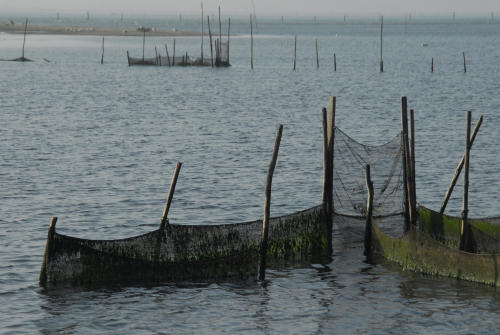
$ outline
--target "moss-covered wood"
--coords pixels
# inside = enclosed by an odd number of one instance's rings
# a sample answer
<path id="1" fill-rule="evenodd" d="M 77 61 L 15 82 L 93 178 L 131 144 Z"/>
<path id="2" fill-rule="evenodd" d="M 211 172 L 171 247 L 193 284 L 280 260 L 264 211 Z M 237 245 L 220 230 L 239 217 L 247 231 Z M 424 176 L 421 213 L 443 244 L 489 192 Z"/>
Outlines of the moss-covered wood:
<path id="1" fill-rule="evenodd" d="M 421 206 L 419 208 L 419 228 L 423 231 L 439 241 L 451 247 L 455 248 L 459 247 L 460 240 L 461 218 L 443 214 Z M 469 222 L 471 226 L 471 238 L 478 253 L 500 253 L 500 225 L 492 223 L 499 220 L 495 218 L 479 218 L 475 219 L 469 218 Z"/>
<path id="2" fill-rule="evenodd" d="M 400 238 L 392 238 L 382 232 L 374 222 L 372 225 L 372 251 L 375 257 L 381 257 L 400 264 L 404 269 L 431 275 L 436 275 L 449 277 L 482 283 L 495 286 L 500 284 L 498 272 L 500 268 L 500 260 L 498 256 L 494 254 L 474 254 L 461 251 L 457 249 L 446 246 L 418 229 L 413 228 Z"/>
<path id="3" fill-rule="evenodd" d="M 244 223 L 221 225 L 169 225 L 149 233 L 135 237 L 118 240 L 88 240 L 57 234 L 54 229 L 50 231 L 39 283 L 43 285 L 65 283 L 88 284 L 118 282 L 200 280 L 214 280 L 230 278 L 244 278 L 257 275 L 258 256 L 261 234 L 262 220 Z M 270 262 L 288 259 L 301 260 L 317 255 L 325 255 L 327 251 L 326 218 L 323 206 L 319 206 L 289 215 L 270 219 L 268 258 Z"/>

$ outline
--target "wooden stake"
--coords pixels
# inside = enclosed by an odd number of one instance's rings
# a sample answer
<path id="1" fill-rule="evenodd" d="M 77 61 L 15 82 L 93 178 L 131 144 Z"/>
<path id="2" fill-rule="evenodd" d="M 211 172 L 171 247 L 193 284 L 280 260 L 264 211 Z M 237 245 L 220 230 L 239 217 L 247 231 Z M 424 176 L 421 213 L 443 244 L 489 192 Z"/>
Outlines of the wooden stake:
<path id="1" fill-rule="evenodd" d="M 402 112 L 401 116 L 402 126 L 402 149 L 403 157 L 402 161 L 403 167 L 403 175 L 405 187 L 405 193 L 404 197 L 405 207 L 405 231 L 408 231 L 410 227 L 410 212 L 409 199 L 408 180 L 408 176 L 409 172 L 407 168 L 408 164 L 407 159 L 407 145 L 406 147 L 408 132 L 407 107 L 407 97 L 403 96 L 401 100 L 402 100 Z"/>
<path id="2" fill-rule="evenodd" d="M 146 29 L 143 29 L 143 45 L 142 60 L 144 63 L 144 59 L 145 45 L 145 35 Z"/>
<path id="3" fill-rule="evenodd" d="M 175 170 L 172 179 L 167 199 L 165 204 L 163 213 L 161 221 L 160 227 L 165 227 L 165 226 L 168 222 L 167 218 L 169 210 L 173 197 L 178 177 L 182 164 L 181 162 L 177 162 Z"/>
<path id="4" fill-rule="evenodd" d="M 465 73 L 467 72 L 466 63 L 466 61 L 465 52 L 461 53 L 463 54 L 463 58 L 464 72 Z"/>
<path id="5" fill-rule="evenodd" d="M 416 188 L 415 165 L 415 135 L 414 114 L 414 110 L 410 108 L 410 152 L 411 174 L 411 184 L 412 198 L 411 207 L 412 213 L 411 215 L 412 225 L 416 226 L 417 222 L 416 221 Z"/>
<path id="6" fill-rule="evenodd" d="M 282 137 L 283 125 L 279 124 L 277 132 L 273 152 L 272 158 L 267 174 L 267 178 L 265 192 L 265 206 L 263 222 L 262 235 L 260 250 L 260 260 L 258 278 L 261 281 L 265 280 L 266 262 L 267 251 L 268 243 L 269 225 L 270 211 L 271 193 L 272 179 L 278 155 L 281 138 Z"/>
<path id="7" fill-rule="evenodd" d="M 446 193 L 440 209 L 440 213 L 443 214 L 446 208 L 447 204 L 455 186 L 462 169 L 464 165 L 465 159 L 465 155 L 464 155 L 458 165 L 456 169 L 453 177 L 448 189 Z M 475 139 L 476 135 L 478 132 L 483 120 L 483 115 L 481 115 L 476 123 L 473 133 L 470 140 L 470 146 L 472 147 L 473 144 Z"/>
<path id="8" fill-rule="evenodd" d="M 336 58 L 336 54 L 334 52 L 334 72 L 336 72 L 337 66 Z"/>
<path id="9" fill-rule="evenodd" d="M 297 41 L 297 35 L 295 35 L 294 40 L 294 58 L 293 69 L 295 72 L 296 68 L 296 57 Z"/>
<path id="10" fill-rule="evenodd" d="M 471 235 L 470 226 L 468 220 L 468 201 L 469 179 L 470 152 L 471 113 L 470 110 L 467 113 L 466 135 L 464 159 L 464 176 L 463 203 L 461 217 L 462 217 L 461 226 L 460 246 L 460 250 L 470 252 L 474 251 L 472 246 L 471 239 Z"/>
<path id="11" fill-rule="evenodd" d="M 155 62 L 157 66 L 158 64 L 158 53 L 156 45 L 155 47 Z"/>
<path id="12" fill-rule="evenodd" d="M 204 27 L 203 20 L 204 16 L 203 9 L 203 3 L 201 3 L 201 64 L 202 66 L 204 62 L 203 55 L 203 51 L 204 33 Z"/>
<path id="13" fill-rule="evenodd" d="M 432 56 L 431 65 L 431 73 L 435 72 L 434 71 L 434 59 Z"/>
<path id="14" fill-rule="evenodd" d="M 103 64 L 104 54 L 104 35 L 102 38 L 102 49 L 101 60 L 100 64 Z"/>
<path id="15" fill-rule="evenodd" d="M 214 67 L 213 54 L 213 48 L 212 37 L 210 25 L 210 18 L 211 17 L 207 16 L 208 29 L 209 33 L 210 49 L 211 62 L 211 66 L 212 68 Z"/>
<path id="16" fill-rule="evenodd" d="M 229 62 L 230 54 L 229 50 L 230 42 L 230 32 L 231 20 L 232 19 L 228 18 L 228 25 L 227 42 L 227 65 L 231 64 Z"/>
<path id="17" fill-rule="evenodd" d="M 381 16 L 381 21 L 380 38 L 380 72 L 384 72 L 383 59 L 383 16 Z"/>
<path id="18" fill-rule="evenodd" d="M 334 151 L 335 129 L 336 97 L 331 96 L 329 97 L 328 114 L 328 172 L 327 170 L 328 178 L 327 208 L 327 240 L 328 254 L 332 256 L 333 250 L 333 245 L 332 241 L 333 233 L 333 216 L 334 212 L 333 193 L 334 164 Z"/>
<path id="19" fill-rule="evenodd" d="M 165 47 L 167 58 L 169 68 L 171 65 L 170 59 L 169 55 L 168 48 L 167 44 L 165 44 Z"/>
<path id="20" fill-rule="evenodd" d="M 127 49 L 127 56 L 128 66 L 132 65 L 130 63 L 130 61 L 129 52 Z"/>
<path id="21" fill-rule="evenodd" d="M 253 71 L 253 29 L 252 14 L 250 14 L 250 24 L 251 42 L 251 46 L 250 44 L 251 52 L 251 59 L 250 57 L 251 63 L 251 68 Z"/>
<path id="22" fill-rule="evenodd" d="M 221 57 L 222 51 L 222 36 L 221 19 L 221 13 L 220 6 L 218 6 L 218 11 L 219 29 L 219 54 L 219 58 Z M 220 63 L 220 58 L 219 61 Z"/>
<path id="23" fill-rule="evenodd" d="M 22 53 L 22 57 L 21 57 L 24 62 L 25 48 L 25 44 L 27 32 L 28 20 L 28 18 L 26 18 L 24 34 L 23 40 Z"/>
<path id="24" fill-rule="evenodd" d="M 319 61 L 318 46 L 318 41 L 317 38 L 315 42 L 316 50 L 316 54 L 317 68 L 319 68 Z"/>
<path id="25" fill-rule="evenodd" d="M 175 55 L 176 45 L 176 41 L 174 38 L 173 43 L 173 56 L 172 65 L 175 66 Z"/>
<path id="26" fill-rule="evenodd" d="M 366 257 L 368 262 L 372 262 L 373 258 L 371 249 L 372 231 L 372 224 L 373 202 L 374 191 L 373 188 L 373 183 L 371 180 L 370 169 L 370 165 L 366 165 L 366 184 L 368 195 L 367 199 L 366 212 L 365 236 L 364 239 L 364 254 Z"/>

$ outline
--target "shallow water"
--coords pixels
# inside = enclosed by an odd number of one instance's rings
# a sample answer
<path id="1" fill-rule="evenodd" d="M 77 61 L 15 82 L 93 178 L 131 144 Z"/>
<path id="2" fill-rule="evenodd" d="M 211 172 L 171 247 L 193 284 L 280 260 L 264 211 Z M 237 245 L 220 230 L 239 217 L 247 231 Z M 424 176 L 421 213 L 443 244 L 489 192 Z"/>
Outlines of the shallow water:
<path id="1" fill-rule="evenodd" d="M 465 132 L 465 111 L 471 110 L 475 121 L 482 113 L 485 119 L 471 153 L 470 216 L 488 216 L 500 214 L 499 196 L 500 90 L 500 24 L 452 24 L 409 25 L 405 35 L 403 25 L 388 25 L 384 39 L 384 74 L 378 72 L 378 26 L 374 24 L 279 25 L 261 24 L 255 40 L 255 70 L 250 70 L 249 40 L 244 22 L 235 22 L 231 48 L 231 69 L 127 67 L 125 52 L 140 56 L 142 44 L 141 38 L 106 37 L 105 64 L 100 66 L 100 37 L 48 36 L 28 35 L 26 53 L 35 63 L 0 62 L 0 109 L 3 117 L 0 126 L 0 245 L 0 333 L 126 334 L 199 333 L 312 334 L 335 333 L 493 333 L 499 329 L 495 321 L 500 299 L 495 288 L 405 273 L 390 265 L 366 265 L 360 245 L 344 245 L 336 238 L 335 255 L 330 263 L 288 266 L 270 271 L 265 286 L 250 282 L 165 284 L 152 287 L 119 287 L 89 290 L 72 288 L 46 292 L 38 287 L 37 280 L 50 216 L 58 216 L 58 232 L 88 238 L 119 238 L 147 232 L 157 227 L 176 161 L 183 164 L 169 216 L 171 222 L 216 224 L 253 220 L 263 215 L 265 173 L 270 160 L 277 124 L 284 123 L 283 137 L 273 183 L 272 216 L 280 215 L 317 205 L 321 198 L 322 168 L 321 108 L 327 104 L 329 94 L 337 97 L 337 125 L 362 143 L 380 144 L 390 139 L 400 129 L 400 98 L 405 94 L 415 110 L 418 202 L 437 209 L 463 151 Z M 18 58 L 23 36 L 0 34 L 0 58 Z M 198 55 L 199 38 L 176 38 L 176 49 Z M 460 182 L 447 209 L 452 215 L 460 213 L 462 188 Z M 154 46 L 172 45 L 173 38 L 149 38 L 146 53 L 154 55 Z M 293 71 L 293 36 L 298 33 L 297 71 Z M 316 37 L 320 48 L 320 68 L 316 70 L 314 45 Z M 463 73 L 462 50 L 467 54 L 467 73 Z M 337 72 L 333 71 L 333 52 L 337 57 Z M 435 73 L 430 73 L 431 56 L 435 62 Z"/>

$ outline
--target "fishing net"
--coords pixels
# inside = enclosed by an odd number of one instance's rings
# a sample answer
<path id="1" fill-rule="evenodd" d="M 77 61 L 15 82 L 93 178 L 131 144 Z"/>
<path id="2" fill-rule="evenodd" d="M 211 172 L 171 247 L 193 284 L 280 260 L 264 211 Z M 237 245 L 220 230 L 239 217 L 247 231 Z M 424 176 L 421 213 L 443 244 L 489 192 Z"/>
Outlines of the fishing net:
<path id="1" fill-rule="evenodd" d="M 336 127 L 334 146 L 334 170 L 333 193 L 334 210 L 336 214 L 352 216 L 364 216 L 366 212 L 367 190 L 365 173 L 367 163 L 371 169 L 371 179 L 374 187 L 373 216 L 386 216 L 404 213 L 404 182 L 402 156 L 401 135 L 397 135 L 385 144 L 376 146 L 361 144 Z"/>

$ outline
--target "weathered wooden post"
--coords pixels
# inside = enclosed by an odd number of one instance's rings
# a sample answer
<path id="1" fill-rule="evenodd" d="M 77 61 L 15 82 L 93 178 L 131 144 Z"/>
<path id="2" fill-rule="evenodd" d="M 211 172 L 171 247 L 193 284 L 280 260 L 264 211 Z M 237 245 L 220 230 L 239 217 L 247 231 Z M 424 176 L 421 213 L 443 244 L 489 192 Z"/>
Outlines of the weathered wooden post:
<path id="1" fill-rule="evenodd" d="M 167 218 L 171 202 L 172 202 L 173 197 L 178 177 L 182 164 L 181 162 L 177 162 L 175 170 L 172 179 L 167 199 L 165 204 L 163 213 L 161 221 L 160 228 L 164 228 L 165 226 L 168 222 Z"/>
<path id="2" fill-rule="evenodd" d="M 463 59 L 464 73 L 468 72 L 467 71 L 466 65 L 466 61 L 465 52 L 463 52 L 462 55 L 463 55 Z"/>
<path id="3" fill-rule="evenodd" d="M 103 64 L 104 56 L 104 35 L 102 38 L 102 48 L 101 59 L 100 64 Z"/>
<path id="4" fill-rule="evenodd" d="M 383 61 L 383 16 L 381 16 L 381 21 L 380 38 L 380 72 L 384 72 Z"/>
<path id="5" fill-rule="evenodd" d="M 318 46 L 318 41 L 317 38 L 315 42 L 316 52 L 316 58 L 317 68 L 319 68 L 319 61 Z"/>
<path id="6" fill-rule="evenodd" d="M 168 48 L 167 44 L 165 44 L 166 55 L 167 57 L 168 65 L 170 68 L 171 64 L 171 63 L 169 55 Z"/>
<path id="7" fill-rule="evenodd" d="M 156 45 L 155 48 L 155 65 L 158 65 L 158 53 Z"/>
<path id="8" fill-rule="evenodd" d="M 129 51 L 127 49 L 127 53 L 126 51 L 127 55 L 127 56 L 128 66 L 132 65 L 130 63 Z"/>
<path id="9" fill-rule="evenodd" d="M 227 41 L 227 65 L 231 64 L 230 63 L 230 48 L 229 50 L 230 44 L 230 32 L 231 20 L 232 19 L 228 18 L 228 24 Z"/>
<path id="10" fill-rule="evenodd" d="M 431 73 L 435 72 L 434 71 L 434 59 L 432 56 L 431 65 Z"/>
<path id="11" fill-rule="evenodd" d="M 444 198 L 440 209 L 440 213 L 443 214 L 446 208 L 447 204 L 455 186 L 462 169 L 464 165 L 465 157 L 466 156 L 462 156 L 461 160 L 458 165 L 456 169 L 453 177 Z M 476 135 L 478 132 L 483 120 L 483 115 L 481 115 L 476 123 L 473 133 L 470 140 L 470 143 L 471 149 L 474 142 Z"/>
<path id="12" fill-rule="evenodd" d="M 409 199 L 408 180 L 408 176 L 409 172 L 407 168 L 408 164 L 407 159 L 407 154 L 408 150 L 406 145 L 408 137 L 408 131 L 407 108 L 407 97 L 403 96 L 401 100 L 402 102 L 402 112 L 401 116 L 402 126 L 402 150 L 403 158 L 402 156 L 403 171 L 403 175 L 405 187 L 404 204 L 405 202 L 405 231 L 408 231 L 410 227 L 410 212 Z"/>
<path id="13" fill-rule="evenodd" d="M 176 45 L 176 41 L 174 38 L 173 43 L 173 53 L 172 66 L 175 66 L 175 55 Z"/>
<path id="14" fill-rule="evenodd" d="M 414 110 L 410 108 L 410 151 L 411 173 L 411 189 L 412 201 L 411 206 L 412 216 L 411 214 L 412 225 L 416 226 L 417 222 L 416 223 L 417 218 L 416 211 L 416 192 L 415 159 L 415 135 L 414 114 Z"/>
<path id="15" fill-rule="evenodd" d="M 336 72 L 337 66 L 336 58 L 336 54 L 334 52 L 334 72 Z"/>
<path id="16" fill-rule="evenodd" d="M 220 6 L 218 6 L 218 12 L 219 30 L 219 57 L 221 57 L 222 51 L 222 35 L 221 18 L 221 13 Z"/>
<path id="17" fill-rule="evenodd" d="M 203 7 L 203 3 L 201 3 L 201 64 L 202 66 L 204 62 L 203 55 L 203 51 L 204 33 L 204 24 L 203 20 L 204 18 Z"/>
<path id="18" fill-rule="evenodd" d="M 209 35 L 210 47 L 211 65 L 212 69 L 214 67 L 213 54 L 213 50 L 212 37 L 210 23 L 210 18 L 211 17 L 207 16 L 207 20 Z"/>
<path id="19" fill-rule="evenodd" d="M 322 109 L 323 124 L 324 170 L 323 193 L 323 204 L 326 216 L 327 239 L 328 255 L 333 254 L 333 245 L 332 241 L 333 227 L 333 216 L 334 212 L 333 195 L 333 185 L 334 163 L 334 144 L 336 97 L 329 97 L 328 113 L 326 108 Z"/>
<path id="20" fill-rule="evenodd" d="M 372 262 L 373 258 L 371 245 L 372 235 L 372 223 L 373 201 L 374 192 L 373 187 L 373 183 L 371 180 L 370 169 L 370 165 L 366 165 L 366 185 L 368 194 L 366 208 L 366 221 L 365 225 L 364 248 L 364 254 L 368 262 Z"/>
<path id="21" fill-rule="evenodd" d="M 48 282 L 47 273 L 47 267 L 50 266 L 49 262 L 53 252 L 54 245 L 55 225 L 56 227 L 57 217 L 52 217 L 50 223 L 46 244 L 45 251 L 43 258 L 41 269 L 39 277 L 39 284 L 44 285 Z"/>
<path id="22" fill-rule="evenodd" d="M 294 40 L 294 58 L 293 69 L 295 72 L 296 68 L 296 57 L 297 41 L 297 35 L 295 35 Z"/>
<path id="23" fill-rule="evenodd" d="M 27 32 L 28 20 L 28 18 L 26 18 L 25 25 L 23 40 L 22 53 L 21 61 L 25 61 L 25 56 L 24 58 L 25 52 L 24 53 L 25 49 L 25 44 Z"/>
<path id="24" fill-rule="evenodd" d="M 466 138 L 465 144 L 464 163 L 464 176 L 463 203 L 461 217 L 462 218 L 461 223 L 460 250 L 470 252 L 474 252 L 474 250 L 471 239 L 471 231 L 470 226 L 468 220 L 468 201 L 469 179 L 470 153 L 470 143 L 471 121 L 471 113 L 469 110 L 467 113 Z"/>
<path id="25" fill-rule="evenodd" d="M 143 32 L 143 41 L 142 56 L 142 61 L 144 62 L 145 45 L 145 36 L 146 30 L 144 27 Z"/>
<path id="26" fill-rule="evenodd" d="M 267 178 L 265 190 L 265 205 L 260 249 L 260 259 L 258 275 L 258 279 L 261 281 L 265 280 L 266 261 L 268 244 L 269 224 L 270 213 L 271 193 L 272 179 L 278 156 L 279 148 L 283 130 L 283 125 L 279 124 L 277 132 L 273 152 L 272 159 L 269 166 L 267 174 Z"/>
<path id="27" fill-rule="evenodd" d="M 250 14 L 250 47 L 251 55 L 250 59 L 251 63 L 251 68 L 253 71 L 253 29 L 252 14 Z"/>

